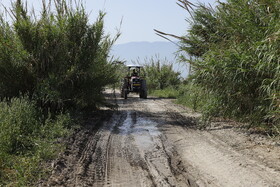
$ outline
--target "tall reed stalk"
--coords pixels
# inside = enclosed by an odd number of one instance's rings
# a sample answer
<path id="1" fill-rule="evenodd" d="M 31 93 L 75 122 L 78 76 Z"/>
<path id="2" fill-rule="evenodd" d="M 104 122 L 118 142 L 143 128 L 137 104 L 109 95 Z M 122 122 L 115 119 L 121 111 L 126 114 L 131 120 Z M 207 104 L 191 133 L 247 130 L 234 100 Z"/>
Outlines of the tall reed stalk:
<path id="1" fill-rule="evenodd" d="M 202 4 L 194 5 L 186 0 L 179 0 L 178 5 L 187 10 L 191 17 L 187 22 L 191 25 L 186 36 L 180 37 L 158 31 L 156 33 L 164 37 L 170 36 L 180 38 L 181 46 L 181 51 L 185 52 L 193 58 L 189 58 L 186 56 L 181 56 L 181 60 L 190 63 L 193 71 L 191 78 L 195 84 L 198 84 L 206 94 L 212 95 L 216 99 L 212 103 L 211 112 L 207 111 L 205 112 L 212 115 L 219 115 L 237 118 L 259 126 L 263 125 L 270 128 L 275 125 L 279 127 L 280 123 L 280 59 L 279 55 L 280 45 L 280 26 L 279 22 L 280 16 L 280 2 L 273 0 L 228 0 L 225 2 L 219 2 L 217 7 L 213 8 Z"/>

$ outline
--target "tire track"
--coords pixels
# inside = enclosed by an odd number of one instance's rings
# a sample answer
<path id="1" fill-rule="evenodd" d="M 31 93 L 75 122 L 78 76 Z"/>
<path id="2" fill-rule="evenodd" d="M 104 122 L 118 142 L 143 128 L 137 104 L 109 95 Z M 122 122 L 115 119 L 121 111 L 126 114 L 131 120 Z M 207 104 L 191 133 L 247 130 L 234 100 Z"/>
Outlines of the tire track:
<path id="1" fill-rule="evenodd" d="M 255 158 L 259 155 L 270 155 L 256 150 L 264 150 L 257 144 L 248 143 L 248 137 L 242 136 L 231 129 L 215 128 L 209 127 L 207 131 L 199 130 L 196 125 L 200 114 L 191 113 L 188 109 L 173 104 L 170 100 L 158 99 L 141 99 L 131 94 L 127 100 L 116 98 L 120 109 L 102 120 L 102 124 L 99 129 L 89 126 L 75 133 L 70 140 L 66 151 L 53 163 L 53 172 L 49 179 L 38 186 L 105 186 L 144 187 L 157 186 L 161 187 L 180 186 L 184 187 L 211 186 L 280 186 L 279 157 L 270 158 L 269 163 L 275 162 L 273 167 L 268 166 L 266 161 L 263 162 Z M 270 151 L 275 155 L 280 155 L 280 148 L 275 147 Z M 253 148 L 255 156 L 249 153 Z M 90 122 L 96 125 L 95 118 Z"/>

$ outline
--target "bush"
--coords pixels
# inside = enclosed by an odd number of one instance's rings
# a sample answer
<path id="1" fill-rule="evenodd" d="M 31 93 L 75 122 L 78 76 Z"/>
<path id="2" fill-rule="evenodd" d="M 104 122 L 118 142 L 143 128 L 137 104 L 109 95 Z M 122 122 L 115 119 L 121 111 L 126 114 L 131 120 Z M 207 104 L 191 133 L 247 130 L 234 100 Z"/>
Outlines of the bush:
<path id="1" fill-rule="evenodd" d="M 47 6 L 43 6 L 41 17 L 33 17 L 33 14 L 29 12 L 22 2 L 18 0 L 14 4 L 14 8 L 10 15 L 14 15 L 12 24 L 5 22 L 2 18 L 0 25 L 0 98 L 7 98 L 18 97 L 20 93 L 25 94 L 37 101 L 38 105 L 47 111 L 60 112 L 66 109 L 82 110 L 85 109 L 96 109 L 105 102 L 102 92 L 104 87 L 117 81 L 115 70 L 115 66 L 108 59 L 110 49 L 116 38 L 111 39 L 109 35 L 104 35 L 104 26 L 103 22 L 105 14 L 101 13 L 95 23 L 91 24 L 88 23 L 88 16 L 82 6 L 74 9 L 64 1 L 55 1 L 56 7 L 55 11 L 51 11 Z"/>
<path id="2" fill-rule="evenodd" d="M 38 113 L 35 107 L 34 102 L 31 102 L 26 99 L 22 98 L 14 98 L 9 102 L 0 102 L 0 127 L 1 131 L 0 132 L 0 151 L 5 152 L 11 154 L 18 154 L 23 152 L 23 151 L 32 149 L 34 146 L 33 138 L 39 133 L 40 126 L 40 122 L 38 119 Z"/>
<path id="3" fill-rule="evenodd" d="M 116 67 L 108 58 L 110 49 L 117 37 L 112 39 L 104 33 L 104 13 L 100 13 L 97 19 L 93 24 L 89 23 L 88 16 L 82 4 L 76 7 L 72 7 L 72 2 L 52 0 L 48 1 L 50 6 L 54 3 L 55 7 L 49 7 L 45 0 L 42 1 L 43 8 L 39 17 L 28 10 L 24 2 L 20 0 L 15 0 L 11 11 L 7 8 L 8 14 L 12 16 L 9 22 L 4 20 L 4 15 L 0 19 L 0 138 L 0 185 L 15 186 L 29 186 L 38 178 L 42 171 L 40 167 L 42 160 L 53 158 L 60 146 L 53 143 L 70 132 L 68 128 L 73 125 L 71 118 L 67 111 L 92 111 L 107 103 L 102 92 L 106 86 L 117 82 Z"/>
<path id="4" fill-rule="evenodd" d="M 196 85 L 215 97 L 209 102 L 212 106 L 210 109 L 223 116 L 231 117 L 256 124 L 279 125 L 279 95 L 280 91 L 279 45 L 279 13 L 280 3 L 277 1 L 266 0 L 262 1 L 256 0 L 229 0 L 226 2 L 220 3 L 215 9 L 201 4 L 192 12 L 192 19 L 190 19 L 191 26 L 187 36 L 181 38 L 181 50 L 186 52 L 193 57 L 189 60 L 182 56 L 182 60 L 190 62 L 193 70 L 193 76 Z"/>
<path id="5" fill-rule="evenodd" d="M 42 172 L 40 161 L 53 158 L 56 154 L 58 146 L 55 146 L 53 142 L 69 133 L 67 129 L 71 123 L 70 116 L 63 114 L 57 116 L 56 119 L 51 119 L 50 116 L 45 120 L 43 120 L 42 115 L 36 106 L 34 102 L 29 100 L 26 97 L 14 98 L 9 101 L 0 102 L 0 181 L 0 185 L 25 186 L 30 186 L 32 182 L 37 181 Z"/>
<path id="6" fill-rule="evenodd" d="M 178 87 L 181 82 L 180 77 L 180 73 L 173 70 L 173 64 L 165 60 L 161 60 L 156 58 L 152 58 L 148 60 L 147 61 L 144 65 L 146 76 L 148 89 L 149 91 L 156 90 L 162 90 L 168 88 L 170 88 L 169 89 Z"/>
<path id="7" fill-rule="evenodd" d="M 9 98 L 16 96 L 17 97 L 22 93 L 26 93 L 30 91 L 34 88 L 34 78 L 28 68 L 28 64 L 25 64 L 22 60 L 27 58 L 27 54 L 24 50 L 22 45 L 19 40 L 11 26 L 3 20 L 3 17 L 1 15 L 0 22 L 0 100 L 8 97 Z"/>

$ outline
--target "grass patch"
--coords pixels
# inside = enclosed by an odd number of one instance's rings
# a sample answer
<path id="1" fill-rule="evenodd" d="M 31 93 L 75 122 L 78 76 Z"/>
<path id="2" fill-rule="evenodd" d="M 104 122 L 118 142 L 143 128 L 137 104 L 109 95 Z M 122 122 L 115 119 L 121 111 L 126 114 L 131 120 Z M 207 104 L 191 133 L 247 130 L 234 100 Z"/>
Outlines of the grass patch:
<path id="1" fill-rule="evenodd" d="M 160 98 L 172 98 L 174 99 L 178 97 L 179 96 L 179 92 L 176 89 L 172 88 L 165 88 L 167 89 L 157 90 L 153 90 L 150 94 Z"/>
<path id="2" fill-rule="evenodd" d="M 189 83 L 191 84 L 182 84 L 176 88 L 171 88 L 171 87 L 160 90 L 152 90 L 150 94 L 160 98 L 170 98 L 177 99 L 176 104 L 181 104 L 188 107 L 193 109 L 195 111 L 202 111 L 207 108 L 208 103 L 211 96 L 208 94 L 203 92 L 201 88 L 194 84 Z"/>

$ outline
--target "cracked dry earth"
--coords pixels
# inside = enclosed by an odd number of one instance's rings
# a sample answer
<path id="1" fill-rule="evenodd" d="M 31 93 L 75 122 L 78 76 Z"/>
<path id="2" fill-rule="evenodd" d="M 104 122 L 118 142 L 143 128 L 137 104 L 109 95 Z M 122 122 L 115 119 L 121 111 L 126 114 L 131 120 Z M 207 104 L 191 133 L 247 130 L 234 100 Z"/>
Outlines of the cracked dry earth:
<path id="1" fill-rule="evenodd" d="M 68 141 L 66 149 L 52 165 L 52 175 L 38 186 L 84 187 L 89 186 L 118 186 L 122 187 L 177 186 L 254 186 L 280 186 L 280 147 L 278 143 L 258 135 L 247 134 L 236 128 L 233 122 L 216 121 L 206 130 L 197 130 L 196 121 L 199 115 L 191 112 L 187 109 L 174 104 L 171 100 L 154 98 L 142 99 L 135 95 L 130 95 L 126 101 L 117 95 L 117 100 L 119 107 L 118 111 L 104 111 L 102 118 L 91 118 L 85 127 L 76 132 Z"/>

